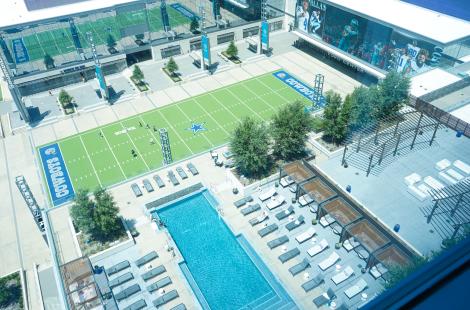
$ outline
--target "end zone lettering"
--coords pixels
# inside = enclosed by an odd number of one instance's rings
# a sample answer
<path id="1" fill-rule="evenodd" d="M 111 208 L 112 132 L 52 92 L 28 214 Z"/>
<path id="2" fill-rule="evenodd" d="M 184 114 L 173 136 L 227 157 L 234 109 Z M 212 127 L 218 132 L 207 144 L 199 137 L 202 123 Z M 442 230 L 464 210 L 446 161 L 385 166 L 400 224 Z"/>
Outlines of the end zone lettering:
<path id="1" fill-rule="evenodd" d="M 272 74 L 274 75 L 274 76 L 285 83 L 299 93 L 311 101 L 313 101 L 315 98 L 316 91 L 302 82 L 298 80 L 285 71 L 278 71 Z M 318 106 L 323 107 L 323 100 L 320 100 L 320 103 L 317 103 Z"/>
<path id="2" fill-rule="evenodd" d="M 49 189 L 51 199 L 54 206 L 62 204 L 68 201 L 74 197 L 74 191 L 65 166 L 61 152 L 57 143 L 48 146 L 42 147 L 39 151 L 44 172 Z"/>

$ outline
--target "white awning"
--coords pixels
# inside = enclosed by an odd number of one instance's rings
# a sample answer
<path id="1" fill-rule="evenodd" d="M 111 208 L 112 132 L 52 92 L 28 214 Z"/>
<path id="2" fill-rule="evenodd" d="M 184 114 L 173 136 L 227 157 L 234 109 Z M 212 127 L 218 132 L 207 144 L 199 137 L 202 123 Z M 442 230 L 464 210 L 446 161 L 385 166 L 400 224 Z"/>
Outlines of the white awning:
<path id="1" fill-rule="evenodd" d="M 416 97 L 419 97 L 436 90 L 451 84 L 461 79 L 460 78 L 446 71 L 439 68 L 434 69 L 426 72 L 416 76 L 411 79 L 411 85 L 410 94 Z"/>

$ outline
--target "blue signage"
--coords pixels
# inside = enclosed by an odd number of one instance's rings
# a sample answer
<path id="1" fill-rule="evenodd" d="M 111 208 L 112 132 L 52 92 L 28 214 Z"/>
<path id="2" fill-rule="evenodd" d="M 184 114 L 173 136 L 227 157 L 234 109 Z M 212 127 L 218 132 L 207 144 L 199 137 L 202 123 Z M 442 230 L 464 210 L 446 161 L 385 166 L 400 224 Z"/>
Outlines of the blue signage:
<path id="1" fill-rule="evenodd" d="M 12 46 L 15 57 L 15 60 L 17 64 L 24 63 L 29 61 L 29 55 L 22 38 L 12 39 Z"/>
<path id="2" fill-rule="evenodd" d="M 170 6 L 184 16 L 191 20 L 194 19 L 200 20 L 200 17 L 194 13 L 194 12 L 187 8 L 183 5 L 179 3 L 172 3 L 174 4 L 170 4 Z"/>
<path id="3" fill-rule="evenodd" d="M 164 31 L 167 32 L 171 30 L 170 24 L 165 1 L 162 1 L 160 8 L 162 21 Z"/>
<path id="4" fill-rule="evenodd" d="M 261 24 L 261 46 L 262 50 L 269 50 L 269 23 L 266 21 L 262 21 Z"/>
<path id="5" fill-rule="evenodd" d="M 308 86 L 304 83 L 295 78 L 285 71 L 281 70 L 273 73 L 274 76 L 286 84 L 300 94 L 305 97 L 312 102 L 316 99 L 316 90 Z M 314 103 L 320 107 L 324 107 L 324 100 L 323 96 L 320 96 L 320 101 Z"/>
<path id="6" fill-rule="evenodd" d="M 39 149 L 40 156 L 43 167 L 44 174 L 48 185 L 51 199 L 54 206 L 57 206 L 66 202 L 74 198 L 74 191 L 59 147 L 57 143 L 43 147 Z"/>
<path id="7" fill-rule="evenodd" d="M 206 66 L 210 66 L 211 64 L 211 63 L 210 42 L 208 37 L 206 36 L 208 35 L 203 35 L 201 39 L 203 61 Z"/>
<path id="8" fill-rule="evenodd" d="M 108 91 L 106 83 L 101 67 L 97 66 L 95 66 L 95 73 L 96 77 L 98 80 L 100 88 L 104 97 L 108 98 Z"/>

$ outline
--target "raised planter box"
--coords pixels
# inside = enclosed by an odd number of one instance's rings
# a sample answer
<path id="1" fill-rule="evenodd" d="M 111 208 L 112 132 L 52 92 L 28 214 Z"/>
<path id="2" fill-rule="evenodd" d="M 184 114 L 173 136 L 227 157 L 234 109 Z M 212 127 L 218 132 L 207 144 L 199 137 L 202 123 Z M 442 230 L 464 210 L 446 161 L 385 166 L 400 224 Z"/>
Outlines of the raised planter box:
<path id="1" fill-rule="evenodd" d="M 148 91 L 149 89 L 147 85 L 147 84 L 142 81 L 139 81 L 135 79 L 132 76 L 131 79 L 134 84 L 139 90 L 141 92 Z"/>
<path id="2" fill-rule="evenodd" d="M 24 279 L 22 270 L 19 270 L 4 276 L 0 278 L 0 288 L 5 299 L 5 304 L 1 305 L 1 309 L 24 309 L 25 300 L 24 291 Z"/>
<path id="3" fill-rule="evenodd" d="M 237 57 L 231 57 L 227 55 L 225 51 L 223 51 L 222 54 L 223 56 L 235 64 L 240 64 L 243 62 Z"/>
<path id="4" fill-rule="evenodd" d="M 181 82 L 182 80 L 178 73 L 175 73 L 171 74 L 166 68 L 162 68 L 162 69 L 173 82 L 178 83 L 176 82 Z"/>

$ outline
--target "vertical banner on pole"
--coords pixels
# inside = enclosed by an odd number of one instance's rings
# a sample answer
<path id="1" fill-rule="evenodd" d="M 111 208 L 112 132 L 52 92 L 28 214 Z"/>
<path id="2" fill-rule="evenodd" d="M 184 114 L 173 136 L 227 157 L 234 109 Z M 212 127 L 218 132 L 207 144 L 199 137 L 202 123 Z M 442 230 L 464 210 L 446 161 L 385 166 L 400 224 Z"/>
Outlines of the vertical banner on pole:
<path id="1" fill-rule="evenodd" d="M 211 58 L 210 47 L 210 43 L 209 39 L 206 34 L 204 34 L 201 39 L 202 49 L 202 55 L 203 63 L 203 67 L 210 67 L 211 65 Z"/>
<path id="2" fill-rule="evenodd" d="M 268 21 L 262 21 L 261 24 L 261 50 L 269 51 L 269 25 Z"/>
<path id="3" fill-rule="evenodd" d="M 161 12 L 162 22 L 164 31 L 167 32 L 171 30 L 169 19 L 166 6 L 166 1 L 162 1 L 161 4 L 160 8 Z"/>
<path id="4" fill-rule="evenodd" d="M 103 74 L 102 70 L 100 66 L 96 65 L 95 68 L 95 74 L 99 84 L 100 90 L 102 95 L 105 99 L 109 99 L 109 93 L 108 88 L 106 84 L 105 78 Z"/>
<path id="5" fill-rule="evenodd" d="M 220 5 L 219 0 L 213 0 L 212 3 L 212 8 L 214 19 L 214 20 L 218 20 L 220 16 Z"/>

